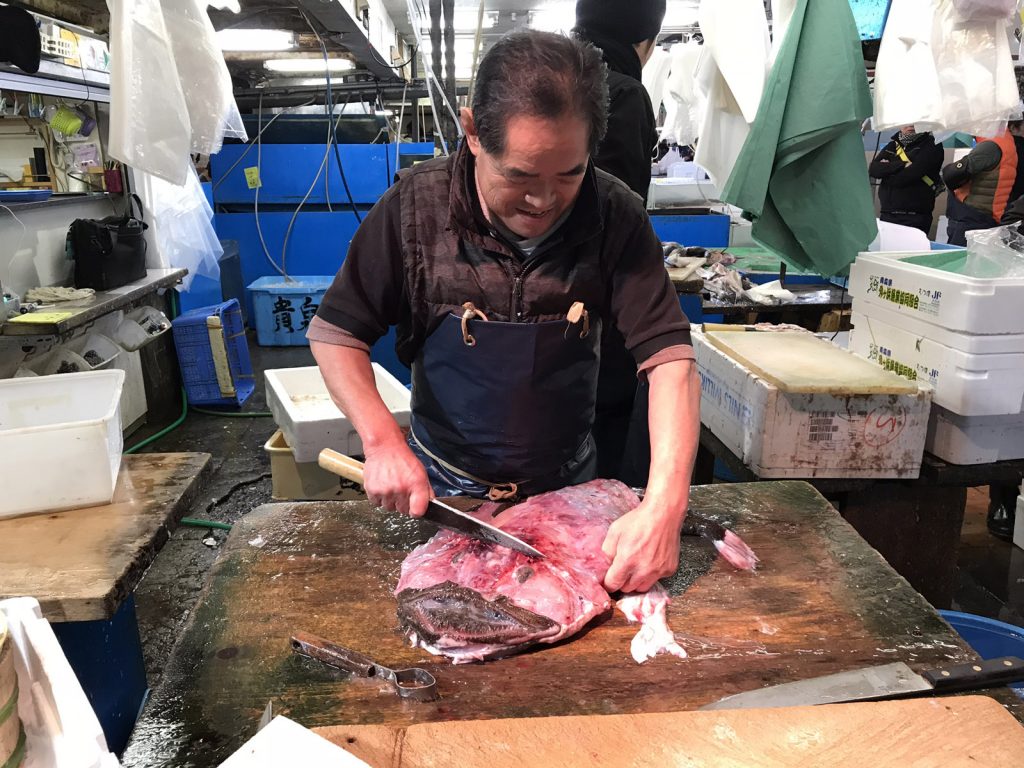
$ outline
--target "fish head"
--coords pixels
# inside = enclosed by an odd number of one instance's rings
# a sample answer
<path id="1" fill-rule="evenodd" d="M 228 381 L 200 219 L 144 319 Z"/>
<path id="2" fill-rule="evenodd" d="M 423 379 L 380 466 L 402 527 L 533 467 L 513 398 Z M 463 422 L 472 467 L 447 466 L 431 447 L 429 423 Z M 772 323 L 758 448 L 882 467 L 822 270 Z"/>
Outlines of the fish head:
<path id="1" fill-rule="evenodd" d="M 404 630 L 418 637 L 423 645 L 438 648 L 447 655 L 448 649 L 467 648 L 481 649 L 483 658 L 518 650 L 561 632 L 561 626 L 551 619 L 515 605 L 502 595 L 490 601 L 475 590 L 447 581 L 430 587 L 419 589 L 409 587 L 398 594 L 398 616 Z"/>

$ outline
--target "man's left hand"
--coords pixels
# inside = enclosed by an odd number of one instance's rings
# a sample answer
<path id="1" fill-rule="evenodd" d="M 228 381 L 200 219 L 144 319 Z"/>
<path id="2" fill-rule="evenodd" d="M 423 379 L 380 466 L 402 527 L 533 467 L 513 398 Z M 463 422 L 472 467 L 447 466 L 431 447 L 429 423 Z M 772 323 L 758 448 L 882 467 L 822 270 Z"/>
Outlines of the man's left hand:
<path id="1" fill-rule="evenodd" d="M 673 574 L 678 569 L 680 534 L 685 512 L 657 509 L 646 500 L 641 505 L 612 523 L 603 544 L 603 550 L 612 562 L 605 576 L 604 585 L 609 592 L 641 592 L 650 589 L 658 579 Z"/>

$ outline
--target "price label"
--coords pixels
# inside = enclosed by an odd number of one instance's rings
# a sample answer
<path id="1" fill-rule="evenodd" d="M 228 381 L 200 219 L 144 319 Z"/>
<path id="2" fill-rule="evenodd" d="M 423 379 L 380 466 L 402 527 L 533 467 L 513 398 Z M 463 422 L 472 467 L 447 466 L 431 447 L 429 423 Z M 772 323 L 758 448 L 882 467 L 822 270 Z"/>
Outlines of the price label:
<path id="1" fill-rule="evenodd" d="M 258 188 L 262 186 L 258 167 L 248 167 L 243 170 L 244 172 L 249 190 Z"/>

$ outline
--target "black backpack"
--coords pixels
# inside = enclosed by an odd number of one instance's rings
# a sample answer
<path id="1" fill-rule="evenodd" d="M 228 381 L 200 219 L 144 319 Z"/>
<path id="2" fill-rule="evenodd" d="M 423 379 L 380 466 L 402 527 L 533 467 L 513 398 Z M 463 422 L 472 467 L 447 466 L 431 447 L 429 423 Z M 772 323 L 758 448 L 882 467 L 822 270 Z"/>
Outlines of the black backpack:
<path id="1" fill-rule="evenodd" d="M 91 288 L 99 291 L 117 288 L 146 276 L 146 243 L 144 233 L 148 226 L 142 219 L 143 213 L 142 203 L 138 196 L 133 194 L 129 200 L 127 212 L 122 216 L 113 216 L 102 219 L 77 219 L 72 222 L 66 238 L 66 255 L 75 262 L 75 288 Z M 133 202 L 138 204 L 139 217 L 133 217 Z"/>

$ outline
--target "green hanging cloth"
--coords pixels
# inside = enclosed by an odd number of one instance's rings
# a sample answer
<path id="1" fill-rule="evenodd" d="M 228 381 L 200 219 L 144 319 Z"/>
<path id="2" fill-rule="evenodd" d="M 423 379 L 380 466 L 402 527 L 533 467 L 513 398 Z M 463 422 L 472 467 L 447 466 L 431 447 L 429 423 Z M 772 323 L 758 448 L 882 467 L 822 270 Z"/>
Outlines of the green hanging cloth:
<path id="1" fill-rule="evenodd" d="M 797 0 L 781 49 L 770 72 L 752 128 L 722 194 L 722 199 L 754 215 L 752 235 L 756 242 L 804 268 L 826 276 L 844 273 L 859 251 L 865 250 L 878 233 L 860 128 L 864 120 L 872 114 L 872 104 L 857 30 L 848 0 Z"/>

